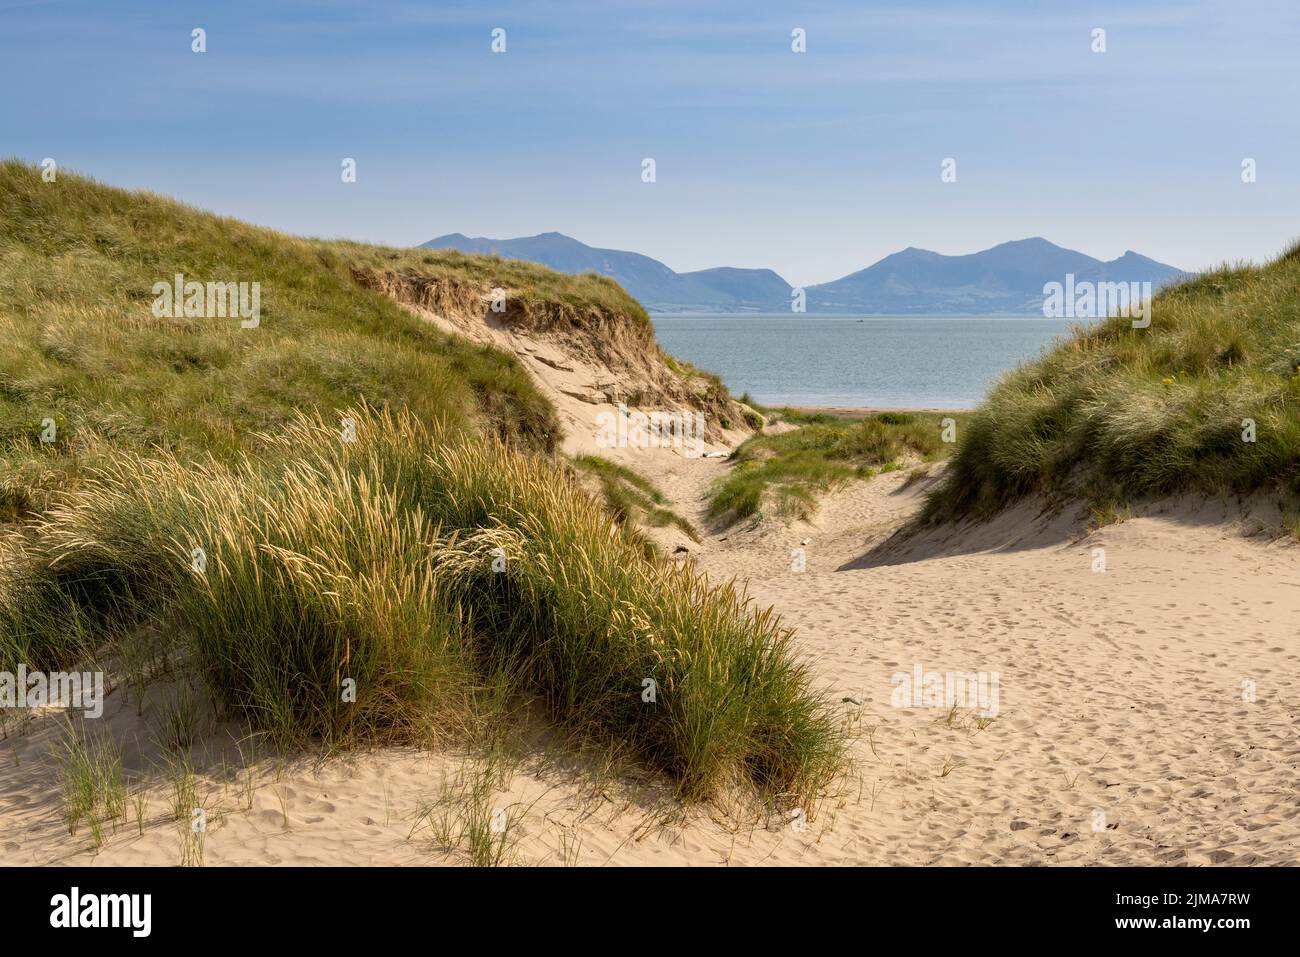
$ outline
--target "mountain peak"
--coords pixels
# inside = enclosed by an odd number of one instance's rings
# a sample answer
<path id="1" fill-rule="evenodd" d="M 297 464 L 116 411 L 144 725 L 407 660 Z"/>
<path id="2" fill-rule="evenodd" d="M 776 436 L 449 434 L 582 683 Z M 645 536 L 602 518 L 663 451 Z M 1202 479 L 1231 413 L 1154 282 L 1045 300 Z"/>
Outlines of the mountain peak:
<path id="1" fill-rule="evenodd" d="M 1156 287 L 1183 276 L 1181 271 L 1128 250 L 1118 259 L 1108 263 L 1035 236 L 1006 242 L 974 253 L 951 255 L 909 246 L 834 282 L 806 287 L 808 314 L 961 315 L 1041 315 L 1044 284 L 1074 274 L 1077 281 L 1150 281 Z M 562 233 L 551 231 L 514 239 L 468 238 L 457 232 L 423 244 L 432 248 L 454 248 L 467 253 L 484 253 L 534 262 L 565 273 L 595 272 L 613 278 L 652 312 L 790 313 L 791 285 L 771 270 L 722 266 L 680 274 L 654 258 L 633 252 L 593 247 Z"/>
<path id="2" fill-rule="evenodd" d="M 1064 248 L 1040 236 L 1034 236 L 1022 239 L 1009 241 L 996 245 L 986 252 L 996 249 L 1051 249 L 1058 250 Z"/>

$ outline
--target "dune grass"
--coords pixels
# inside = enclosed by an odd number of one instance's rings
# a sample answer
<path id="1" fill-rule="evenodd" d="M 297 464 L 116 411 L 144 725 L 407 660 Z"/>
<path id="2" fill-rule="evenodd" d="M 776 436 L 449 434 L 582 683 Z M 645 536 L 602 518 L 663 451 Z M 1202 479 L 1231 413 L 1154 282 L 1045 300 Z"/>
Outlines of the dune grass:
<path id="1" fill-rule="evenodd" d="M 599 456 L 585 455 L 575 459 L 574 464 L 580 470 L 593 476 L 597 482 L 606 507 L 619 523 L 635 527 L 641 525 L 659 528 L 671 525 L 682 531 L 693 541 L 699 542 L 698 530 L 688 521 L 667 506 L 667 499 L 655 484 L 632 469 Z"/>
<path id="2" fill-rule="evenodd" d="M 409 411 L 388 415 L 355 408 L 356 441 L 345 441 L 332 421 L 302 416 L 261 443 L 273 455 L 234 463 L 116 454 L 48 515 L 36 540 L 0 581 L 0 667 L 18 659 L 39 665 L 108 655 L 130 630 L 152 624 L 175 637 L 174 655 L 200 674 L 225 716 L 244 719 L 282 745 L 465 739 L 480 718 L 485 692 L 506 683 L 511 696 L 540 708 L 576 741 L 617 744 L 674 779 L 683 798 L 704 798 L 746 780 L 769 796 L 794 793 L 809 807 L 840 766 L 843 743 L 828 706 L 790 651 L 790 634 L 769 611 L 756 611 L 731 587 L 711 586 L 693 571 L 650 557 L 557 462 L 517 452 L 498 440 L 470 441 L 424 425 Z"/>
<path id="3" fill-rule="evenodd" d="M 104 825 L 125 820 L 127 805 L 125 781 L 119 746 L 104 734 L 92 734 L 68 724 L 63 730 L 63 762 L 61 782 L 65 822 L 71 835 L 75 835 L 80 824 L 84 821 L 88 824 L 93 848 L 97 851 L 105 841 Z"/>
<path id="4" fill-rule="evenodd" d="M 684 799 L 705 798 L 738 783 L 812 804 L 844 759 L 838 724 L 790 649 L 790 634 L 771 613 L 648 552 L 637 533 L 620 525 L 553 454 L 559 433 L 555 412 L 513 357 L 440 332 L 358 280 L 380 268 L 459 280 L 454 294 L 475 298 L 484 284 L 520 284 L 510 295 L 554 307 L 562 322 L 631 323 L 644 339 L 644 314 L 613 282 L 455 254 L 303 240 L 211 215 L 153 195 L 116 190 L 64 172 L 51 184 L 20 162 L 0 163 L 0 576 L 0 670 L 93 665 L 122 676 L 136 698 L 161 673 L 199 689 L 223 720 L 238 720 L 287 749 L 398 742 L 463 744 L 501 733 L 502 722 L 541 711 L 577 744 L 613 745 L 672 778 Z M 152 314 L 153 285 L 179 272 L 189 279 L 262 283 L 260 326 L 242 329 L 237 319 L 159 319 Z M 621 501 L 660 518 L 661 496 L 632 473 L 602 470 Z M 189 703 L 154 717 L 180 756 L 193 728 Z"/>
<path id="5" fill-rule="evenodd" d="M 1265 266 L 1223 267 L 1161 292 L 1153 299 L 1150 327 L 1136 330 L 1128 319 L 1114 317 L 1076 331 L 1072 338 L 1004 376 L 963 428 L 945 482 L 930 496 L 925 515 L 930 522 L 986 516 L 1029 494 L 1084 497 L 1110 510 L 1133 498 L 1196 491 L 1209 493 L 1275 491 L 1292 498 L 1300 493 L 1300 245 Z"/>
<path id="6" fill-rule="evenodd" d="M 622 316 L 642 327 L 651 327 L 651 320 L 641 304 L 612 279 L 596 273 L 574 274 L 563 273 L 532 263 L 489 255 L 472 255 L 449 249 L 397 248 L 342 241 L 323 244 L 351 268 L 388 269 L 439 279 L 450 279 L 506 289 L 512 297 L 584 312 L 595 306 L 610 314 Z"/>
<path id="7" fill-rule="evenodd" d="M 879 472 L 900 469 L 909 460 L 929 461 L 942 457 L 951 446 L 943 441 L 943 419 L 952 418 L 959 433 L 963 413 L 921 413 L 881 412 L 859 420 L 822 413 L 793 417 L 804 424 L 791 431 L 753 436 L 732 453 L 733 469 L 711 489 L 710 514 L 730 522 L 768 513 L 809 519 L 816 510 L 819 495 L 848 481 L 872 477 Z"/>
<path id="8" fill-rule="evenodd" d="M 304 240 L 209 214 L 152 194 L 114 189 L 63 171 L 54 184 L 42 181 L 38 170 L 16 161 L 0 162 L 0 430 L 0 522 L 41 512 L 59 490 L 75 482 L 80 466 L 108 449 L 192 451 L 230 460 L 301 409 L 332 410 L 364 402 L 405 408 L 467 434 L 486 431 L 533 450 L 554 449 L 560 431 L 554 410 L 513 356 L 448 335 L 353 281 L 351 269 L 389 252 L 353 244 Z M 179 273 L 188 279 L 261 283 L 261 325 L 243 329 L 237 319 L 155 318 L 153 285 Z M 519 265 L 520 277 L 548 295 L 579 298 L 603 286 Z M 476 278 L 490 267 L 463 257 L 434 257 L 435 268 Z M 54 423 L 54 443 L 40 442 L 45 422 Z"/>

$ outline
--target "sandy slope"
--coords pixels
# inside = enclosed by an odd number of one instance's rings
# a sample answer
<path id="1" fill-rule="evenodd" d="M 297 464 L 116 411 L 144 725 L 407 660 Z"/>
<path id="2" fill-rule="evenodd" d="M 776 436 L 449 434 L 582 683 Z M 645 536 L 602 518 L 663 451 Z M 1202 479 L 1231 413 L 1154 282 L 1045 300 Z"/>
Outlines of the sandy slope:
<path id="1" fill-rule="evenodd" d="M 895 471 L 829 495 L 814 525 L 768 522 L 709 532 L 699 546 L 670 531 L 661 542 L 716 578 L 745 580 L 755 601 L 777 606 L 822 685 L 831 689 L 854 736 L 855 773 L 809 823 L 757 817 L 744 807 L 678 809 L 655 780 L 599 772 L 539 737 L 519 765 L 482 796 L 485 810 L 505 810 L 512 861 L 524 864 L 1116 864 L 1295 863 L 1300 847 L 1300 548 L 1251 533 L 1277 518 L 1261 505 L 1256 520 L 1238 508 L 1177 503 L 1084 537 L 1073 514 L 1044 521 L 1027 505 L 985 526 L 899 541 L 890 537 L 918 510 L 925 485 Z M 208 813 L 201 858 L 207 864 L 418 864 L 466 862 L 466 852 L 443 850 L 431 804 L 466 806 L 478 765 L 455 755 L 386 750 L 314 762 L 259 755 L 234 727 L 207 727 L 189 755 L 196 772 L 197 801 Z M 60 715 L 48 714 L 0 731 L 0 863 L 176 864 L 196 850 L 188 819 L 175 820 L 172 771 L 157 739 L 161 706 L 176 689 L 155 686 L 140 710 L 121 688 L 108 698 L 107 721 L 93 723 L 121 743 L 132 792 L 125 821 L 109 827 L 97 853 L 84 822 L 71 836 L 62 820 Z M 597 451 L 631 464 L 662 486 L 677 510 L 705 530 L 705 490 L 728 466 L 719 459 L 685 457 L 680 450 L 595 449 L 595 415 L 611 410 L 599 369 L 540 340 L 448 323 L 449 329 L 513 349 L 556 403 L 566 427 L 566 452 Z M 893 675 L 922 671 L 998 674 L 997 716 L 981 718 L 981 707 L 892 706 Z M 803 548 L 806 568 L 792 569 L 795 548 Z"/>
<path id="2" fill-rule="evenodd" d="M 802 833 L 793 824 L 696 809 L 683 819 L 653 781 L 597 780 L 538 748 L 489 799 L 510 816 L 514 860 L 520 863 L 653 864 L 781 863 L 964 864 L 1098 863 L 1113 864 L 1293 863 L 1300 848 L 1300 636 L 1300 549 L 1256 537 L 1239 512 L 1175 505 L 1074 540 L 1069 516 L 1045 523 L 1023 508 L 985 527 L 900 544 L 884 540 L 919 503 L 920 488 L 893 472 L 834 494 L 816 526 L 770 524 L 712 534 L 693 556 L 713 576 L 746 578 L 756 600 L 778 606 L 820 679 L 833 689 L 857 730 L 855 778 Z M 194 750 L 201 802 L 210 810 L 203 857 L 208 864 L 295 863 L 455 863 L 466 857 L 440 851 L 431 828 L 415 826 L 418 810 L 466 771 L 458 758 L 386 750 L 312 765 L 259 758 L 241 772 L 248 755 L 220 744 L 231 731 L 217 728 Z M 44 716 L 0 743 L 0 850 L 6 863 L 178 863 L 185 834 L 169 813 L 170 792 L 147 703 L 143 719 L 119 693 L 110 698 L 114 735 L 127 743 L 127 771 L 149 784 L 142 836 L 134 808 L 96 856 L 84 825 L 71 837 L 59 821 L 57 716 Z M 970 708 L 891 707 L 892 674 L 923 669 L 998 672 L 998 716 L 986 723 Z M 726 465 L 657 453 L 642 462 L 685 508 Z M 790 551 L 806 540 L 806 571 L 792 572 Z M 1243 679 L 1255 680 L 1256 700 L 1243 701 Z M 1105 548 L 1106 571 L 1094 571 L 1095 548 Z"/>

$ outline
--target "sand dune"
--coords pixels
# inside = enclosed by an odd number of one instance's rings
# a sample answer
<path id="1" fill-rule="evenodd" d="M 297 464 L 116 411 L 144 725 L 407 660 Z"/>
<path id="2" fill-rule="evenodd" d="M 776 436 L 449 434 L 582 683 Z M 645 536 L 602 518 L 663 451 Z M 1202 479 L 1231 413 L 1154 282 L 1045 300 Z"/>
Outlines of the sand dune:
<path id="1" fill-rule="evenodd" d="M 1294 864 L 1299 848 L 1300 694 L 1300 549 L 1251 533 L 1271 516 L 1259 505 L 1254 520 L 1235 506 L 1177 503 L 1086 535 L 1070 514 L 1043 520 L 1028 506 L 987 525 L 900 540 L 891 536 L 918 507 L 924 488 L 893 472 L 832 494 L 814 524 L 772 522 L 711 533 L 689 556 L 714 577 L 746 579 L 755 601 L 776 606 L 855 731 L 855 774 L 810 823 L 755 817 L 742 807 L 678 809 L 657 782 L 634 775 L 604 780 L 539 744 L 487 799 L 509 817 L 510 860 L 522 864 Z M 420 810 L 439 796 L 465 793 L 475 765 L 453 755 L 384 750 L 312 763 L 239 753 L 229 728 L 215 728 L 193 750 L 199 800 L 210 810 L 202 857 L 206 864 L 429 864 L 465 862 L 466 851 L 446 852 Z M 6 863 L 176 864 L 188 830 L 171 818 L 169 784 L 150 718 L 119 694 L 110 697 L 109 726 L 128 747 L 127 770 L 149 784 L 142 827 L 133 809 L 95 854 L 84 825 L 71 837 L 60 817 L 58 715 L 44 715 L 0 743 L 0 843 Z M 893 675 L 921 670 L 998 673 L 996 716 L 981 718 L 980 707 L 893 706 Z M 643 454 L 640 465 L 703 525 L 703 492 L 726 464 L 661 452 Z M 791 570 L 795 548 L 805 551 L 806 571 Z"/>
<path id="2" fill-rule="evenodd" d="M 85 823 L 69 835 L 60 794 L 62 715 L 50 713 L 0 731 L 0 849 L 9 864 L 414 865 L 472 863 L 469 842 L 455 843 L 467 808 L 504 813 L 508 862 L 527 865 L 930 864 L 1287 864 L 1300 855 L 1300 615 L 1300 549 L 1272 535 L 1279 518 L 1266 502 L 1169 501 L 1089 534 L 1075 508 L 1047 515 L 1031 502 L 982 525 L 906 533 L 930 482 L 893 471 L 829 494 L 813 523 L 766 521 L 719 529 L 706 518 L 707 489 L 729 466 L 722 459 L 689 457 L 680 449 L 599 449 L 593 431 L 597 413 L 611 411 L 608 368 L 546 339 L 430 317 L 450 330 L 515 350 L 559 409 L 570 454 L 593 452 L 630 464 L 662 487 L 675 509 L 706 533 L 698 545 L 674 529 L 651 531 L 667 552 L 696 563 L 713 578 L 743 580 L 756 603 L 775 606 L 852 734 L 854 770 L 811 819 L 766 813 L 744 803 L 682 809 L 662 782 L 632 768 L 600 769 L 553 745 L 541 728 L 516 763 L 489 779 L 479 758 L 390 749 L 313 760 L 261 754 L 236 726 L 207 725 L 187 756 L 207 822 L 199 856 L 189 820 L 177 820 L 174 760 L 158 745 L 160 704 L 176 689 L 156 685 L 141 707 L 121 689 L 109 696 L 104 729 L 120 744 L 132 789 L 125 820 L 108 826 L 98 850 Z M 973 695 L 953 708 L 922 693 L 928 675 L 974 675 Z M 707 449 L 724 450 L 745 435 L 713 429 Z M 920 673 L 920 692 L 903 684 Z"/>

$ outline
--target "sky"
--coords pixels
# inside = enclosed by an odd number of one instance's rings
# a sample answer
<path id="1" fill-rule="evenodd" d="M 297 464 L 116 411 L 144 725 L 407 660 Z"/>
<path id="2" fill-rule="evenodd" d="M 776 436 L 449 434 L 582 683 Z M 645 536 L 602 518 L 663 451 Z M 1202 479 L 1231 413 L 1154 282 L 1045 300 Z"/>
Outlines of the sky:
<path id="1" fill-rule="evenodd" d="M 910 245 L 956 255 L 1035 235 L 1107 260 L 1131 249 L 1184 269 L 1271 257 L 1300 235 L 1300 5 L 1293 2 L 1010 2 L 924 3 L 629 0 L 530 2 L 71 0 L 0 0 L 0 153 L 38 163 L 45 158 L 108 183 L 169 194 L 204 208 L 297 234 L 412 245 L 449 232 L 504 238 L 557 230 L 589 244 L 645 252 L 681 272 L 720 265 L 773 268 L 795 286 L 833 280 Z M 356 183 L 342 182 L 343 159 L 356 160 Z M 191 50 L 196 27 L 206 31 L 206 53 Z M 492 52 L 492 31 L 505 30 L 505 53 Z M 805 31 L 806 53 L 791 50 L 794 29 Z M 956 160 L 956 182 L 940 178 L 946 158 Z M 1242 182 L 1244 159 L 1255 160 L 1256 182 Z M 1093 30 L 1105 29 L 1105 52 L 1094 52 Z M 646 158 L 655 160 L 655 182 L 642 181 Z"/>

